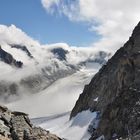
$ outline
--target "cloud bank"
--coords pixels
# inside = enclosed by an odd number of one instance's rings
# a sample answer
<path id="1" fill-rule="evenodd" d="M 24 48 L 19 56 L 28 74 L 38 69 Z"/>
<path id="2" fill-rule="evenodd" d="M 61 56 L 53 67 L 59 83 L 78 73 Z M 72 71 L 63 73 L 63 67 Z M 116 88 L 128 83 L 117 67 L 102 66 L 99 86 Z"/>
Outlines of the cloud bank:
<path id="1" fill-rule="evenodd" d="M 45 70 L 50 72 L 49 75 L 56 73 L 61 70 L 66 71 L 70 71 L 72 65 L 73 66 L 78 67 L 79 64 L 86 61 L 91 60 L 101 57 L 102 60 L 102 56 L 100 56 L 99 48 L 98 50 L 91 48 L 74 47 L 67 45 L 69 44 L 63 43 L 49 44 L 43 45 L 29 36 L 23 31 L 14 25 L 8 26 L 4 25 L 0 25 L 0 45 L 3 50 L 9 53 L 13 56 L 13 58 L 19 61 L 23 62 L 23 68 L 20 70 L 10 66 L 7 64 L 0 61 L 0 82 L 1 80 L 14 81 L 19 81 L 24 78 L 33 75 L 42 74 L 42 69 L 46 69 Z M 62 61 L 58 59 L 58 55 L 52 52 L 52 50 L 57 48 L 61 48 L 62 51 L 66 52 L 65 57 L 66 57 L 66 61 Z M 25 46 L 29 52 L 30 52 L 33 57 L 34 58 L 30 58 L 25 51 L 16 48 L 12 48 L 11 45 L 16 45 Z M 109 56 L 106 52 L 106 56 L 108 57 Z M 61 56 L 61 51 L 60 54 Z"/>
<path id="2" fill-rule="evenodd" d="M 139 9 L 140 1 L 138 0 L 118 0 L 116 1 L 108 0 L 60 0 L 43 0 L 41 1 L 43 6 L 47 11 L 52 13 L 56 12 L 62 15 L 62 14 L 68 17 L 71 21 L 78 22 L 85 22 L 89 24 L 89 30 L 95 32 L 100 35 L 101 35 L 101 37 L 100 41 L 96 42 L 95 42 L 91 45 L 98 48 L 106 49 L 114 51 L 123 45 L 125 41 L 127 41 L 133 29 L 136 25 L 140 19 L 140 7 Z"/>
<path id="3" fill-rule="evenodd" d="M 0 44 L 6 43 L 9 44 L 13 44 L 28 45 L 26 46 L 32 45 L 39 46 L 39 42 L 34 40 L 34 39 L 30 37 L 24 32 L 20 29 L 18 28 L 14 25 L 8 26 L 4 25 L 0 25 Z"/>
<path id="4" fill-rule="evenodd" d="M 110 54 L 91 48 L 72 47 L 65 43 L 60 43 L 43 45 L 26 34 L 25 32 L 13 25 L 10 26 L 0 25 L 0 45 L 3 50 L 9 54 L 16 60 L 23 62 L 23 65 L 21 69 L 19 69 L 13 66 L 3 62 L 0 59 L 0 85 L 1 95 L 0 102 L 13 101 L 25 96 L 31 95 L 31 93 L 36 93 L 46 88 L 55 81 L 60 78 L 70 75 L 75 72 L 87 66 L 90 71 L 91 67 L 90 66 L 91 62 L 95 63 L 94 68 L 98 62 L 99 67 L 101 63 L 103 64 L 105 60 L 109 57 Z M 25 50 L 28 50 L 33 57 L 31 57 L 27 54 Z M 14 95 L 12 94 L 13 90 L 11 86 L 15 88 Z M 24 47 L 27 49 L 20 49 Z M 11 47 L 16 46 L 17 47 Z"/>

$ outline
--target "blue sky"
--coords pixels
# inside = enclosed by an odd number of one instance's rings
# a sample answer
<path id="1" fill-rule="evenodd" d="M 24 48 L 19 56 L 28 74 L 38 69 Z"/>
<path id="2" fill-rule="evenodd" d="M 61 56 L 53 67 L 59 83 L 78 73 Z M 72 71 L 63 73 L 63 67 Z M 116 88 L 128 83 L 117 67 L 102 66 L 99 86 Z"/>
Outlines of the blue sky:
<path id="1" fill-rule="evenodd" d="M 21 29 L 25 32 L 30 36 L 38 40 L 42 43 L 46 44 L 51 43 L 64 42 L 70 44 L 68 45 L 81 46 L 87 46 L 91 43 L 98 40 L 99 36 L 94 32 L 90 32 L 88 23 L 82 22 L 72 22 L 65 16 L 60 16 L 60 15 L 56 13 L 54 14 L 50 14 L 46 12 L 41 3 L 41 0 L 0 0 L 0 24 L 8 25 L 8 26 L 12 24 L 16 25 L 17 27 Z"/>

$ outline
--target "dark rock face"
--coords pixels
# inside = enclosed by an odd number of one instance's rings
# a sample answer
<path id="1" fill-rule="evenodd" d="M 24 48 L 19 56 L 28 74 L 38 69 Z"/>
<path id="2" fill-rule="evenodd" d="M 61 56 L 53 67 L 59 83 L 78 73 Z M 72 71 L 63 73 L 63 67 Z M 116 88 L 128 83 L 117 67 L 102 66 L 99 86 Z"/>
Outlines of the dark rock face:
<path id="1" fill-rule="evenodd" d="M 10 45 L 12 49 L 13 48 L 19 49 L 23 51 L 28 55 L 26 56 L 29 56 L 31 58 L 33 58 L 32 54 L 30 52 L 27 48 L 26 46 L 18 45 L 14 44 L 16 45 Z"/>
<path id="2" fill-rule="evenodd" d="M 20 112 L 12 112 L 5 107 L 1 106 L 0 107 L 0 140 L 61 140 L 60 138 L 55 135 L 51 134 L 50 132 L 38 127 L 34 127 L 31 123 L 29 119 L 27 114 Z"/>
<path id="3" fill-rule="evenodd" d="M 51 50 L 52 53 L 57 56 L 58 59 L 62 61 L 65 60 L 66 62 L 66 55 L 68 52 L 68 51 L 62 48 L 55 48 Z"/>
<path id="4" fill-rule="evenodd" d="M 118 50 L 115 54 L 99 71 L 93 78 L 89 84 L 85 86 L 83 93 L 80 96 L 75 106 L 72 111 L 71 116 L 72 117 L 76 116 L 79 112 L 89 109 L 92 111 L 100 111 L 101 115 L 100 121 L 97 129 L 92 132 L 92 136 L 91 140 L 93 140 L 102 135 L 104 135 L 105 139 L 108 140 L 114 139 L 114 135 L 117 138 L 121 137 L 125 138 L 129 137 L 134 138 L 136 134 L 140 128 L 140 22 L 134 30 L 132 35 L 123 47 Z M 98 97 L 98 101 L 94 100 Z"/>
<path id="5" fill-rule="evenodd" d="M 0 47 L 0 60 L 10 65 L 12 65 L 18 68 L 21 68 L 23 64 L 21 61 L 16 61 L 13 57 L 12 55 L 5 51 Z"/>

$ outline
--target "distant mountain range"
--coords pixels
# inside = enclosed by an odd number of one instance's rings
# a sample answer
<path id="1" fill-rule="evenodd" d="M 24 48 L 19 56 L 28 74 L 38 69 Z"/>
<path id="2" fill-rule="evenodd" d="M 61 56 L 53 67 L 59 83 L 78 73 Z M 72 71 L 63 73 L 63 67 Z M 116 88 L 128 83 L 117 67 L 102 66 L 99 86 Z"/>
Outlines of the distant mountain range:
<path id="1" fill-rule="evenodd" d="M 33 40 L 31 37 L 27 36 L 24 32 L 12 25 L 8 27 L 1 24 L 0 29 L 0 93 L 1 101 L 11 101 L 19 98 L 24 95 L 35 94 L 51 85 L 52 83 L 58 79 L 65 77 L 74 73 L 81 69 L 82 67 L 86 67 L 87 64 L 92 63 L 98 63 L 103 65 L 110 56 L 111 54 L 107 52 L 102 51 L 98 51 L 92 48 L 87 48 L 69 47 L 67 44 L 61 43 L 49 45 L 42 45 L 37 41 Z"/>

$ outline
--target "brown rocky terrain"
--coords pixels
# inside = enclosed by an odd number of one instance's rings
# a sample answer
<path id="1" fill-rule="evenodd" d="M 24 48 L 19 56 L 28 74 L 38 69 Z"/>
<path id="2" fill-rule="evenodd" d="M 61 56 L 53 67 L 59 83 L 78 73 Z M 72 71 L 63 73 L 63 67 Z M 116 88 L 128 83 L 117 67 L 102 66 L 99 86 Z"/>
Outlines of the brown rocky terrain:
<path id="1" fill-rule="evenodd" d="M 71 118 L 75 116 L 80 112 L 84 110 L 90 109 L 92 111 L 100 111 L 100 121 L 96 130 L 94 129 L 91 131 L 92 135 L 91 140 L 93 140 L 100 136 L 104 136 L 105 140 L 110 140 L 122 138 L 127 139 L 125 138 L 130 138 L 133 140 L 140 140 L 140 22 L 134 30 L 131 37 L 129 39 L 115 54 L 99 71 L 93 78 L 89 84 L 85 86 L 84 90 L 77 101 L 75 106 L 72 111 Z M 98 101 L 94 100 L 98 98 Z"/>
<path id="2" fill-rule="evenodd" d="M 20 112 L 13 112 L 9 110 L 6 107 L 0 106 L 0 140 L 63 140 L 61 139 L 55 135 L 51 134 L 50 132 L 43 129 L 42 128 L 33 126 L 33 124 L 31 123 L 27 114 Z"/>

